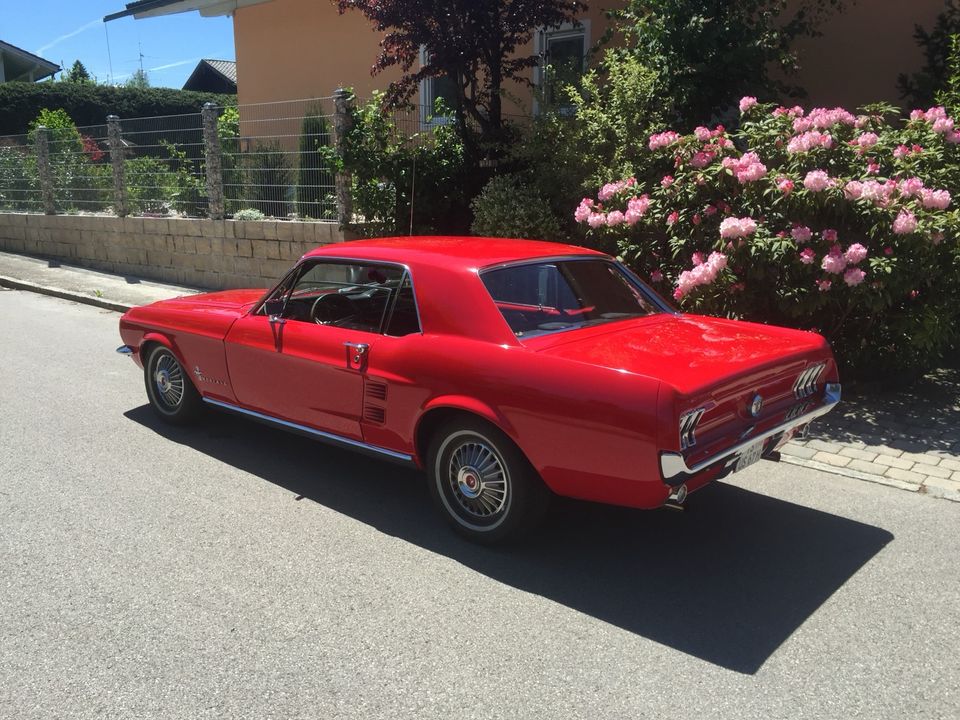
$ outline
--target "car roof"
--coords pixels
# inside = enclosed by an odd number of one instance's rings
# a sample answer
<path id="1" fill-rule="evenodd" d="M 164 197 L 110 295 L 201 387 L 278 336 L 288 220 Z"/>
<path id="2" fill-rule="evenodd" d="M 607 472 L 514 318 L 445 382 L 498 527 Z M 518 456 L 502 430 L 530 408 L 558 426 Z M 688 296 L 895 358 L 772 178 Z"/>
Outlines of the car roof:
<path id="1" fill-rule="evenodd" d="M 411 236 L 370 239 L 325 245 L 307 253 L 305 257 L 339 256 L 399 263 L 408 265 L 440 267 L 448 270 L 463 269 L 477 269 L 505 263 L 551 257 L 559 257 L 577 255 L 607 257 L 604 253 L 578 246 L 533 240 L 463 236 Z"/>

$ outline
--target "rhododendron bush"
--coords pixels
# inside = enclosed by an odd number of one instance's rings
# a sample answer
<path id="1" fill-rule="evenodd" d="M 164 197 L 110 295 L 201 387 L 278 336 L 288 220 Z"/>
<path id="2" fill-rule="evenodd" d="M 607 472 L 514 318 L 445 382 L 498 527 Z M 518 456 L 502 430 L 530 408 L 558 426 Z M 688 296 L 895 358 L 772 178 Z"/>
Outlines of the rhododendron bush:
<path id="1" fill-rule="evenodd" d="M 857 115 L 843 109 L 776 107 L 746 96 L 740 103 L 743 122 L 735 134 L 720 127 L 699 127 L 687 136 L 666 128 L 649 137 L 646 149 L 657 179 L 645 184 L 632 178 L 612 179 L 592 198 L 584 198 L 573 215 L 596 241 L 616 242 L 623 259 L 665 295 L 672 296 L 685 311 L 731 316 L 815 330 L 827 336 L 844 366 L 862 376 L 906 368 L 924 369 L 951 350 L 960 336 L 960 255 L 958 251 L 960 172 L 960 125 L 942 107 L 918 110 L 903 118 L 891 106 L 869 106 Z"/>

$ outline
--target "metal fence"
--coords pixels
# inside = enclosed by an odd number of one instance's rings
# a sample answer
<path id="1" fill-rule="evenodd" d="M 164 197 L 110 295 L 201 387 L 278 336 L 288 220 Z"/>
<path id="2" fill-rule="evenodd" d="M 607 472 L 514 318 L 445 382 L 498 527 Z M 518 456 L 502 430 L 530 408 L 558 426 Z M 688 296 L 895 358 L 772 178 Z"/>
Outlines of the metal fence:
<path id="1" fill-rule="evenodd" d="M 344 92 L 338 96 L 244 105 L 233 108 L 206 107 L 190 114 L 132 118 L 106 118 L 103 126 L 38 128 L 25 135 L 0 136 L 0 211 L 57 212 L 106 212 L 120 214 L 227 217 L 246 211 L 272 217 L 351 221 L 349 175 L 331 168 L 334 148 L 350 126 L 345 121 L 354 100 Z M 449 124 L 453 119 L 435 116 L 432 108 L 413 106 L 382 116 L 392 138 L 399 143 L 421 145 L 428 142 L 437 128 Z"/>

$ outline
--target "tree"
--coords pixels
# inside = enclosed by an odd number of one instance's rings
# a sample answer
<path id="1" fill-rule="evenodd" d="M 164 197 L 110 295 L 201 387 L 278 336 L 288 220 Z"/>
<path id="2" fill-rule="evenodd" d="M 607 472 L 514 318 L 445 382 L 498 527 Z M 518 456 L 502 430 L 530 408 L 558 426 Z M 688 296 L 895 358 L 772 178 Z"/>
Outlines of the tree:
<path id="1" fill-rule="evenodd" d="M 380 45 L 381 51 L 372 68 L 374 74 L 395 66 L 401 69 L 403 77 L 391 84 L 385 97 L 388 107 L 400 106 L 413 95 L 421 81 L 431 78 L 448 79 L 453 88 L 455 120 L 469 155 L 475 161 L 481 151 L 496 156 L 505 140 L 502 103 L 507 81 L 531 84 L 526 72 L 539 63 L 539 56 L 516 53 L 529 43 L 537 27 L 550 27 L 573 21 L 586 5 L 578 0 L 336 0 L 340 13 L 356 9 L 371 21 L 376 31 L 386 33 Z M 422 47 L 429 62 L 416 70 Z"/>
<path id="2" fill-rule="evenodd" d="M 150 83 L 146 72 L 142 69 L 139 68 L 125 81 L 124 86 L 130 88 L 137 88 L 144 89 L 150 87 Z"/>
<path id="3" fill-rule="evenodd" d="M 944 10 L 937 17 L 930 32 L 918 24 L 914 26 L 914 38 L 923 53 L 925 63 L 921 70 L 911 75 L 901 74 L 898 78 L 898 87 L 901 96 L 916 108 L 927 108 L 934 102 L 935 94 L 945 87 L 949 74 L 949 59 L 951 48 L 951 38 L 960 32 L 960 8 L 955 0 L 947 0 Z"/>
<path id="4" fill-rule="evenodd" d="M 773 70 L 780 70 L 785 77 L 799 70 L 799 60 L 791 45 L 797 38 L 816 36 L 821 22 L 831 13 L 841 8 L 844 0 L 800 0 L 789 5 L 781 0 L 628 0 L 622 9 L 610 13 L 629 50 L 658 76 L 659 94 L 672 109 L 679 124 L 684 127 L 707 122 L 729 110 L 743 94 L 773 97 L 802 94 L 802 90 L 779 79 Z"/>
<path id="5" fill-rule="evenodd" d="M 76 60 L 70 69 L 63 78 L 63 81 L 78 84 L 91 84 L 93 81 L 88 71 L 80 60 Z"/>

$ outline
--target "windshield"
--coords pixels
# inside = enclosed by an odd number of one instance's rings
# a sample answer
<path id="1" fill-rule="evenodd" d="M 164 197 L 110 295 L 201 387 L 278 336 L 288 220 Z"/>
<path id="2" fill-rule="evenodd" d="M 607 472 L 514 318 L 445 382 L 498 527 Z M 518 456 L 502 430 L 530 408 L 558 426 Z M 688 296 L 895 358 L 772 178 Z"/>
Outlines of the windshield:
<path id="1" fill-rule="evenodd" d="M 602 259 L 542 261 L 481 272 L 481 279 L 507 322 L 517 337 L 526 337 L 654 314 L 660 310 L 638 285 L 615 263 Z"/>

